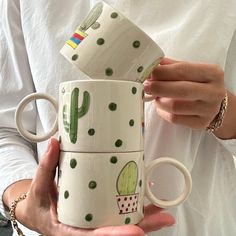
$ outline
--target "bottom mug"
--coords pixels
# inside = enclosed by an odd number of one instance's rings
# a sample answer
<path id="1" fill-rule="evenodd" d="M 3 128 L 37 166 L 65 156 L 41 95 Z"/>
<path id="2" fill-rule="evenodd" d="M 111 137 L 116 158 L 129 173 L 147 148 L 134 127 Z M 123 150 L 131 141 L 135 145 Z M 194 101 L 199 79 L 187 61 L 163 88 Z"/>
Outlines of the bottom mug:
<path id="1" fill-rule="evenodd" d="M 144 164 L 144 156 L 143 152 L 116 153 L 85 153 L 61 152 L 60 157 L 58 180 L 58 189 L 59 193 L 58 206 L 58 220 L 63 223 L 72 226 L 83 228 L 92 228 L 130 224 L 136 224 L 141 221 L 144 215 L 144 199 L 145 195 L 153 204 L 163 208 L 175 206 L 183 202 L 190 193 L 192 184 L 191 177 L 187 169 L 179 162 L 173 159 L 166 157 L 159 158 L 153 161 L 146 167 Z M 181 171 L 185 178 L 185 187 L 183 193 L 176 199 L 172 201 L 164 201 L 157 198 L 152 194 L 149 185 L 149 175 L 153 169 L 162 164 L 169 164 L 174 166 Z"/>

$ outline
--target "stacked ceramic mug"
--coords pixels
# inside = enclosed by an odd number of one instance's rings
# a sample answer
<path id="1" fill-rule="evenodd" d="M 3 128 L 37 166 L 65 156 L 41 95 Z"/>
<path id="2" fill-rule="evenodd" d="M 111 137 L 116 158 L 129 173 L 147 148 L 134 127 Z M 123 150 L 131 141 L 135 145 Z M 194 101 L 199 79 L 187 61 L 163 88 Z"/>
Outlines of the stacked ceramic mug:
<path id="1" fill-rule="evenodd" d="M 58 122 L 60 142 L 60 158 L 58 187 L 59 191 L 58 210 L 58 218 L 62 223 L 83 228 L 92 228 L 112 225 L 137 224 L 143 217 L 143 210 L 144 196 L 148 197 L 151 202 L 162 207 L 174 206 L 184 201 L 191 190 L 191 177 L 185 167 L 180 163 L 170 158 L 161 158 L 154 161 L 145 168 L 144 161 L 144 94 L 142 82 L 159 63 L 164 54 L 157 44 L 119 12 L 104 2 L 97 4 L 63 47 L 61 53 L 72 63 L 91 78 L 90 80 L 67 81 L 60 84 L 59 93 L 59 106 L 57 100 L 46 94 L 31 94 L 23 100 L 17 109 L 16 118 L 19 131 L 24 137 L 36 141 L 45 140 L 56 131 L 57 121 L 51 132 L 40 139 L 33 137 L 24 129 L 21 122 L 22 112 L 26 104 L 34 99 L 43 98 L 52 102 L 58 111 Z M 151 171 L 162 163 L 173 165 L 183 173 L 186 184 L 182 195 L 173 201 L 163 201 L 153 196 L 148 183 L 148 176 Z"/>

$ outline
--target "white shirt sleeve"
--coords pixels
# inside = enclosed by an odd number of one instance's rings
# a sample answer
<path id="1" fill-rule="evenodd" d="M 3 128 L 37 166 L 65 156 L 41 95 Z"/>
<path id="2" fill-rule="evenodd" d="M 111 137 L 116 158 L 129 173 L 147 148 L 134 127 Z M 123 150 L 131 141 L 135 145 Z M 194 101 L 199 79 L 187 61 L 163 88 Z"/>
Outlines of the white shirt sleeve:
<path id="1" fill-rule="evenodd" d="M 3 215 L 4 213 L 4 208 L 2 200 L 2 196 L 7 187 L 18 180 L 33 178 L 37 165 L 35 158 L 34 150 L 32 144 L 22 139 L 16 130 L 14 116 L 16 107 L 21 99 L 28 94 L 33 92 L 34 90 L 30 68 L 28 61 L 21 25 L 20 4 L 17 0 L 11 1 L 0 1 L 0 7 L 1 11 L 0 18 L 0 40 L 1 44 L 0 57 L 0 93 L 1 97 L 0 104 L 0 182 L 0 210 Z M 35 133 L 35 126 L 36 114 L 34 105 L 29 105 L 24 112 L 24 123 L 28 130 Z"/>

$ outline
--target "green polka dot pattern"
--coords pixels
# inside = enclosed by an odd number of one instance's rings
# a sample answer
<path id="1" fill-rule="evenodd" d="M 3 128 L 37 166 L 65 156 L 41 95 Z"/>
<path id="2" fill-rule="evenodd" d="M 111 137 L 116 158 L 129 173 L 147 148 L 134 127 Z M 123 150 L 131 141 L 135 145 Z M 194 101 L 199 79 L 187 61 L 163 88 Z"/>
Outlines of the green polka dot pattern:
<path id="1" fill-rule="evenodd" d="M 79 54 L 75 54 L 72 56 L 72 60 L 75 61 L 77 60 L 79 56 L 77 55 Z"/>
<path id="2" fill-rule="evenodd" d="M 89 135 L 92 136 L 95 134 L 95 130 L 93 129 L 89 129 L 88 132 Z"/>
<path id="3" fill-rule="evenodd" d="M 122 140 L 118 139 L 115 143 L 116 148 L 117 147 L 121 147 L 123 143 Z"/>
<path id="4" fill-rule="evenodd" d="M 132 89 L 132 94 L 136 94 L 137 93 L 137 89 L 138 88 L 134 87 Z"/>
<path id="5" fill-rule="evenodd" d="M 85 220 L 89 222 L 92 221 L 93 217 L 93 215 L 92 214 L 88 214 L 85 216 Z"/>
<path id="6" fill-rule="evenodd" d="M 114 12 L 111 14 L 111 18 L 115 19 L 116 18 L 118 17 L 118 13 Z"/>
<path id="7" fill-rule="evenodd" d="M 143 70 L 144 69 L 143 66 L 140 66 L 137 70 L 137 72 L 141 73 Z"/>
<path id="8" fill-rule="evenodd" d="M 111 103 L 109 104 L 109 108 L 111 111 L 115 111 L 117 108 L 117 104 L 113 103 Z"/>
<path id="9" fill-rule="evenodd" d="M 125 224 L 129 224 L 131 221 L 131 220 L 128 216 L 125 220 Z"/>
<path id="10" fill-rule="evenodd" d="M 108 76 L 112 76 L 113 74 L 113 70 L 111 68 L 107 68 L 105 71 L 105 74 Z"/>
<path id="11" fill-rule="evenodd" d="M 140 41 L 137 40 L 133 42 L 133 47 L 135 48 L 139 48 L 141 44 Z"/>
<path id="12" fill-rule="evenodd" d="M 69 198 L 69 193 L 70 192 L 66 191 L 64 193 L 64 198 L 67 199 Z"/>
<path id="13" fill-rule="evenodd" d="M 74 169 L 76 167 L 77 163 L 78 162 L 74 159 L 71 159 L 70 164 L 71 168 Z"/>
<path id="14" fill-rule="evenodd" d="M 129 122 L 129 124 L 131 127 L 134 126 L 134 120 L 132 118 Z"/>
<path id="15" fill-rule="evenodd" d="M 106 42 L 105 41 L 103 38 L 99 38 L 97 41 L 98 46 L 99 45 L 102 45 Z"/>
<path id="16" fill-rule="evenodd" d="M 110 160 L 110 161 L 112 164 L 116 164 L 118 160 L 119 159 L 115 156 L 112 156 Z"/>
<path id="17" fill-rule="evenodd" d="M 97 187 L 97 183 L 94 181 L 90 181 L 88 186 L 89 186 L 90 189 L 95 189 Z"/>

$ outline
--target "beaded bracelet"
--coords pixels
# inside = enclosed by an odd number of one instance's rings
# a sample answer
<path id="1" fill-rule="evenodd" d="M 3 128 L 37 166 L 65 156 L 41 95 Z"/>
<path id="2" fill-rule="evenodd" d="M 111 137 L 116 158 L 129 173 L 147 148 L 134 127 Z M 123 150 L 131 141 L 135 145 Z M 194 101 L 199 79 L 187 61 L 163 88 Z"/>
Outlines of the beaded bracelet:
<path id="1" fill-rule="evenodd" d="M 214 132 L 222 126 L 223 121 L 228 104 L 228 97 L 227 93 L 226 93 L 224 98 L 221 103 L 220 111 L 219 112 L 214 119 L 206 129 L 206 130 L 210 132 Z"/>
<path id="2" fill-rule="evenodd" d="M 18 224 L 16 220 L 15 214 L 15 210 L 18 203 L 23 200 L 27 197 L 27 194 L 25 193 L 11 203 L 10 211 L 10 215 L 12 223 L 14 228 L 17 232 L 19 236 L 25 236 L 22 231 L 18 226 Z"/>

